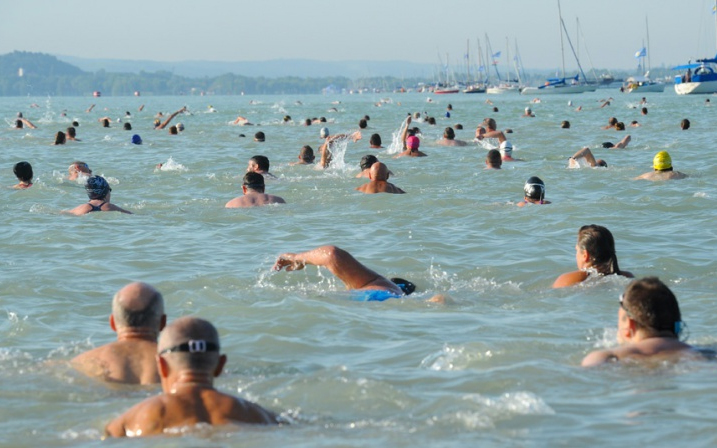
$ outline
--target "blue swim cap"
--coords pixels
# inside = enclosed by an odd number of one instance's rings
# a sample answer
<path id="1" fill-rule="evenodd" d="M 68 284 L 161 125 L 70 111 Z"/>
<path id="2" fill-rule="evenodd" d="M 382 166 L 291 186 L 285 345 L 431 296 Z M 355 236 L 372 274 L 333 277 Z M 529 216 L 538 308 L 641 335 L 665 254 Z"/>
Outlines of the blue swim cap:
<path id="1" fill-rule="evenodd" d="M 142 144 L 142 140 L 140 136 L 136 134 L 135 133 L 132 137 L 131 143 L 135 144 L 136 145 L 140 145 Z"/>

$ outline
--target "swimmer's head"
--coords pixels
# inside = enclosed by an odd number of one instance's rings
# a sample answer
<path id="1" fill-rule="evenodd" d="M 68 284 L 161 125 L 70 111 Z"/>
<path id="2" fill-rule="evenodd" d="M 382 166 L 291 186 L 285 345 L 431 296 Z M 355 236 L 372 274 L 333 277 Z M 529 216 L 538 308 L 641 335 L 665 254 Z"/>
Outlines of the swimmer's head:
<path id="1" fill-rule="evenodd" d="M 621 297 L 620 305 L 625 313 L 632 319 L 638 329 L 643 329 L 650 333 L 657 333 L 668 332 L 678 338 L 683 326 L 680 309 L 675 295 L 665 284 L 656 277 L 646 277 L 635 281 L 628 285 Z"/>
<path id="2" fill-rule="evenodd" d="M 418 149 L 420 145 L 420 141 L 418 137 L 414 136 L 411 136 L 406 139 L 406 144 L 407 148 L 413 151 Z"/>
<path id="3" fill-rule="evenodd" d="M 361 129 L 365 129 L 367 126 L 367 120 L 364 118 L 359 120 L 359 128 Z"/>
<path id="4" fill-rule="evenodd" d="M 320 136 L 321 138 L 325 138 L 329 137 L 329 129 L 326 127 L 322 127 L 320 130 Z"/>
<path id="5" fill-rule="evenodd" d="M 614 147 L 614 144 L 611 142 L 603 142 L 602 144 L 602 148 L 609 149 Z"/>
<path id="6" fill-rule="evenodd" d="M 25 161 L 15 163 L 13 170 L 16 177 L 22 182 L 28 182 L 32 181 L 33 175 L 33 170 L 31 164 Z"/>
<path id="7" fill-rule="evenodd" d="M 160 126 L 161 122 L 159 119 L 155 119 L 154 122 L 154 126 L 155 128 L 159 126 Z"/>
<path id="8" fill-rule="evenodd" d="M 313 163 L 315 159 L 314 151 L 313 150 L 309 145 L 304 145 L 306 146 L 303 146 L 300 152 L 299 158 L 303 161 L 307 163 Z"/>
<path id="9" fill-rule="evenodd" d="M 391 278 L 390 281 L 397 285 L 401 289 L 405 295 L 409 295 L 414 292 L 416 288 L 414 284 L 406 279 L 398 278 Z"/>
<path id="10" fill-rule="evenodd" d="M 134 134 L 131 139 L 131 143 L 136 145 L 140 145 L 142 144 L 142 140 L 140 136 L 138 134 Z"/>
<path id="11" fill-rule="evenodd" d="M 260 142 L 264 142 L 265 140 L 265 136 L 264 132 L 260 131 L 254 134 L 254 141 Z"/>
<path id="12" fill-rule="evenodd" d="M 686 130 L 690 128 L 690 121 L 686 118 L 682 120 L 680 125 L 682 130 Z"/>
<path id="13" fill-rule="evenodd" d="M 452 127 L 446 127 L 444 131 L 444 138 L 446 138 L 448 140 L 454 140 L 455 138 L 455 133 Z"/>
<path id="14" fill-rule="evenodd" d="M 531 114 L 532 112 L 532 111 L 530 107 L 526 107 L 525 110 L 525 114 Z"/>
<path id="15" fill-rule="evenodd" d="M 179 124 L 178 122 L 176 126 L 178 131 L 180 132 L 184 131 L 185 127 L 184 127 L 183 123 L 180 122 Z"/>
<path id="16" fill-rule="evenodd" d="M 619 122 L 615 124 L 615 129 L 620 131 L 625 130 L 625 124 L 623 122 Z"/>
<path id="17" fill-rule="evenodd" d="M 665 151 L 661 151 L 656 154 L 653 159 L 653 164 L 654 170 L 659 171 L 668 171 L 672 170 L 672 162 L 669 153 Z"/>
<path id="18" fill-rule="evenodd" d="M 538 177 L 534 176 L 529 178 L 526 182 L 524 186 L 524 193 L 526 198 L 533 200 L 540 201 L 544 201 L 545 191 L 545 183 Z"/>
<path id="19" fill-rule="evenodd" d="M 511 143 L 507 141 L 505 141 L 500 144 L 499 148 L 501 156 L 505 157 L 509 157 L 513 155 L 512 154 L 513 148 Z"/>
<path id="20" fill-rule="evenodd" d="M 378 162 L 378 159 L 373 155 L 364 155 L 360 161 L 360 166 L 362 170 L 365 170 L 370 168 L 374 163 Z"/>
<path id="21" fill-rule="evenodd" d="M 103 177 L 99 176 L 92 176 L 87 179 L 85 186 L 85 189 L 87 193 L 90 200 L 95 199 L 103 199 L 112 191 L 108 183 Z"/>
<path id="22" fill-rule="evenodd" d="M 127 122 L 126 121 L 123 125 L 123 129 L 126 130 L 132 130 L 132 128 L 131 123 Z"/>
<path id="23" fill-rule="evenodd" d="M 16 119 L 14 127 L 18 129 L 19 129 L 23 128 L 24 125 L 22 120 L 20 119 Z"/>
<path id="24" fill-rule="evenodd" d="M 563 120 L 561 124 L 561 128 L 565 129 L 569 129 L 570 127 L 570 122 L 566 120 Z"/>
<path id="25" fill-rule="evenodd" d="M 265 192 L 265 184 L 264 177 L 259 173 L 253 172 L 249 172 L 244 175 L 242 185 L 246 190 L 250 190 L 261 193 Z"/>
<path id="26" fill-rule="evenodd" d="M 371 146 L 379 147 L 382 145 L 382 141 L 380 135 L 376 133 L 377 134 L 372 134 L 369 142 Z"/>

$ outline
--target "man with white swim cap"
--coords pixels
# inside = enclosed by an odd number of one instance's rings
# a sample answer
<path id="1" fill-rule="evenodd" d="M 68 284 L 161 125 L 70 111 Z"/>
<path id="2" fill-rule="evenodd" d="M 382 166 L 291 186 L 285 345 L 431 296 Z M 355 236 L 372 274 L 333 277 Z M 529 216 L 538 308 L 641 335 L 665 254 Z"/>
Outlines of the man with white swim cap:
<path id="1" fill-rule="evenodd" d="M 127 285 L 117 292 L 112 301 L 112 312 L 109 319 L 110 326 L 117 334 L 117 340 L 79 355 L 70 361 L 74 368 L 88 376 L 111 383 L 134 384 L 155 384 L 159 382 L 156 365 L 157 339 L 161 330 L 166 324 L 163 297 L 154 287 L 145 283 L 135 282 Z"/>
<path id="2" fill-rule="evenodd" d="M 184 428 L 198 424 L 221 425 L 242 423 L 257 424 L 278 424 L 276 416 L 271 412 L 252 402 L 220 392 L 213 387 L 213 379 L 222 373 L 227 359 L 226 355 L 220 354 L 220 341 L 216 328 L 208 321 L 193 317 L 183 317 L 174 321 L 162 331 L 156 353 L 156 363 L 161 381 L 163 393 L 144 400 L 105 426 L 105 437 L 133 437 L 162 435 L 172 428 Z"/>
<path id="3" fill-rule="evenodd" d="M 595 351 L 587 355 L 582 362 L 582 366 L 588 367 L 626 360 L 641 360 L 656 359 L 660 361 L 673 360 L 680 358 L 703 359 L 709 353 L 701 353 L 679 339 L 684 326 L 676 297 L 670 289 L 656 277 L 647 277 L 631 282 L 619 299 L 618 324 L 617 339 L 620 345 L 616 348 Z"/>
<path id="4" fill-rule="evenodd" d="M 643 174 L 634 179 L 641 179 L 655 181 L 682 179 L 687 177 L 687 175 L 678 171 L 673 170 L 671 158 L 667 151 L 660 151 L 654 156 L 653 163 L 654 171 Z"/>
<path id="5" fill-rule="evenodd" d="M 526 182 L 524 186 L 524 200 L 517 204 L 520 208 L 528 204 L 549 204 L 552 202 L 544 200 L 545 194 L 545 184 L 538 176 L 531 176 Z"/>

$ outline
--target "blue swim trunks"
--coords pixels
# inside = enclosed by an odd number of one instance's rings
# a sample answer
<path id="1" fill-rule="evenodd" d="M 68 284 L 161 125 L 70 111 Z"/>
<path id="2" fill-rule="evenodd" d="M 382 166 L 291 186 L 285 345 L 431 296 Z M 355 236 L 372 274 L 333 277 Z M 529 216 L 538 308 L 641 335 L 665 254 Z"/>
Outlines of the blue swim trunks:
<path id="1" fill-rule="evenodd" d="M 391 298 L 399 298 L 403 296 L 390 291 L 384 290 L 356 290 L 351 292 L 351 300 L 358 301 L 384 301 Z"/>

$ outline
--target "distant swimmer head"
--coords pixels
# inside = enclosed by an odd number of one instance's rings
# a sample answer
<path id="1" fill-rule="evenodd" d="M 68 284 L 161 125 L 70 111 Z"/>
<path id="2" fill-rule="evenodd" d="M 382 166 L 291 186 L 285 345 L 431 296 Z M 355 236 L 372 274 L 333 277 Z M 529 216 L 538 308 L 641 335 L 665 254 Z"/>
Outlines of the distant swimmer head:
<path id="1" fill-rule="evenodd" d="M 378 159 L 373 155 L 366 155 L 361 158 L 360 162 L 360 166 L 362 170 L 365 170 L 370 168 L 374 163 L 378 162 Z"/>
<path id="2" fill-rule="evenodd" d="M 103 177 L 99 176 L 92 176 L 87 179 L 85 186 L 85 189 L 90 199 L 103 199 L 111 192 L 111 188 L 107 182 Z"/>
<path id="3" fill-rule="evenodd" d="M 545 194 L 545 183 L 538 177 L 534 176 L 529 178 L 526 182 L 524 186 L 524 191 L 525 197 L 529 199 L 543 201 Z"/>
<path id="4" fill-rule="evenodd" d="M 446 140 L 451 140 L 455 139 L 455 131 L 450 127 L 446 127 L 444 131 L 444 138 L 448 139 Z"/>
<path id="5" fill-rule="evenodd" d="M 326 138 L 330 135 L 329 133 L 329 129 L 326 127 L 322 127 L 320 130 L 320 137 L 322 138 Z"/>
<path id="6" fill-rule="evenodd" d="M 614 144 L 611 142 L 603 142 L 602 144 L 602 148 L 609 149 L 614 147 Z"/>
<path id="7" fill-rule="evenodd" d="M 526 107 L 525 109 L 525 113 L 528 114 L 532 113 L 532 111 L 530 107 Z"/>
<path id="8" fill-rule="evenodd" d="M 185 127 L 184 127 L 183 123 L 180 122 L 179 124 L 178 122 L 176 126 L 178 131 L 180 132 L 184 131 Z"/>
<path id="9" fill-rule="evenodd" d="M 394 283 L 403 291 L 405 295 L 409 295 L 415 291 L 415 285 L 411 282 L 405 279 L 399 278 L 391 278 L 390 281 Z"/>
<path id="10" fill-rule="evenodd" d="M 502 157 L 503 156 L 510 156 L 512 155 L 513 147 L 511 143 L 507 141 L 505 141 L 500 144 L 499 149 Z"/>
<path id="11" fill-rule="evenodd" d="M 411 136 L 406 139 L 406 145 L 408 149 L 413 150 L 418 150 L 418 149 L 420 145 L 420 141 L 418 137 L 414 136 Z"/>
<path id="12" fill-rule="evenodd" d="M 656 154 L 653 160 L 653 166 L 656 171 L 667 171 L 672 170 L 672 162 L 669 153 L 665 151 L 661 151 Z"/>
<path id="13" fill-rule="evenodd" d="M 134 134 L 131 139 L 131 143 L 136 145 L 140 145 L 142 144 L 142 140 L 140 136 L 138 134 Z"/>

